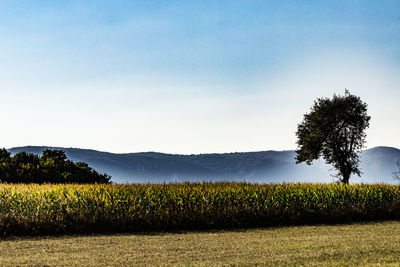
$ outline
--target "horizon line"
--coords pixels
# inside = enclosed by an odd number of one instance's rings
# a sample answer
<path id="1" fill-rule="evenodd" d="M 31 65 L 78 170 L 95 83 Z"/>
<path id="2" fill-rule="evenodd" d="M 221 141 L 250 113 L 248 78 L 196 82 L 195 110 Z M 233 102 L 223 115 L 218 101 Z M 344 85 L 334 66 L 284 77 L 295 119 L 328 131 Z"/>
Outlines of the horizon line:
<path id="1" fill-rule="evenodd" d="M 159 154 L 180 155 L 184 155 L 188 156 L 193 155 L 206 155 L 227 154 L 231 154 L 250 153 L 273 152 L 289 152 L 296 151 L 296 149 L 287 150 L 269 150 L 247 151 L 225 152 L 218 152 L 196 153 L 170 153 L 155 151 L 146 151 L 130 152 L 122 153 L 106 151 L 89 148 L 69 147 L 54 146 L 40 145 L 25 145 L 23 146 L 17 146 L 8 148 L 4 148 L 8 151 L 14 149 L 19 149 L 31 147 L 32 148 L 39 148 L 62 149 L 70 149 L 85 150 L 94 151 L 102 153 L 117 154 L 123 155 L 124 154 L 141 154 L 145 153 L 149 154 L 150 153 Z M 376 148 L 391 148 L 395 149 L 400 150 L 399 148 L 392 146 L 374 146 L 376 147 L 366 148 L 360 151 L 364 151 Z"/>

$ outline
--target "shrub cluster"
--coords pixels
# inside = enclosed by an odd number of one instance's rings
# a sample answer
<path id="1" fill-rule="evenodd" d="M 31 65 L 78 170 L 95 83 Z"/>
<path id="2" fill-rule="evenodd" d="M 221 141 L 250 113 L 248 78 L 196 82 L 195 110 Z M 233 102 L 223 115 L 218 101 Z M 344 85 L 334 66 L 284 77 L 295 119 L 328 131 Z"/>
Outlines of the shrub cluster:
<path id="1" fill-rule="evenodd" d="M 183 184 L 151 184 L 117 185 L 104 184 L 92 185 L 48 185 L 0 184 L 0 235 L 19 235 L 105 232 L 156 231 L 219 228 L 256 227 L 276 225 L 299 224 L 334 223 L 373 220 L 400 219 L 400 187 L 392 185 L 291 184 L 272 184 L 262 185 L 243 183 L 187 183 Z"/>
<path id="2" fill-rule="evenodd" d="M 0 150 L 0 181 L 8 183 L 109 183 L 111 178 L 108 174 L 100 174 L 83 162 L 74 162 L 67 159 L 64 151 L 60 150 L 44 150 L 42 156 L 37 155 L 24 152 L 19 152 L 13 156 L 4 148 Z"/>

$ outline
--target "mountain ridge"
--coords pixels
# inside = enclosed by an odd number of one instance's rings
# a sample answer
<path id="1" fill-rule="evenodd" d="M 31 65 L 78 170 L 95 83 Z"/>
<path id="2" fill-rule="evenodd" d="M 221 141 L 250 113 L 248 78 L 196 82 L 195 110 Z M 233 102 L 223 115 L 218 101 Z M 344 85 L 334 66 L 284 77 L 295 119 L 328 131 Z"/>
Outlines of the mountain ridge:
<path id="1" fill-rule="evenodd" d="M 286 150 L 280 151 L 274 150 L 247 152 L 212 153 L 196 154 L 172 154 L 156 152 L 114 153 L 89 149 L 42 146 L 24 146 L 7 149 L 13 154 L 23 151 L 40 155 L 44 149 L 57 149 L 65 151 L 67 157 L 74 161 L 85 161 L 92 167 L 100 172 L 109 174 L 113 177 L 112 181 L 119 183 L 150 182 L 169 182 L 200 181 L 204 180 L 213 181 L 244 181 L 261 183 L 278 182 L 332 182 L 336 180 L 331 176 L 334 172 L 332 167 L 319 160 L 310 166 L 304 164 L 295 164 L 295 150 Z M 361 178 L 353 176 L 350 181 L 371 183 L 376 182 L 395 183 L 391 175 L 395 169 L 395 161 L 400 158 L 400 150 L 393 147 L 379 146 L 362 151 L 360 156 L 361 162 L 360 167 L 363 174 Z"/>

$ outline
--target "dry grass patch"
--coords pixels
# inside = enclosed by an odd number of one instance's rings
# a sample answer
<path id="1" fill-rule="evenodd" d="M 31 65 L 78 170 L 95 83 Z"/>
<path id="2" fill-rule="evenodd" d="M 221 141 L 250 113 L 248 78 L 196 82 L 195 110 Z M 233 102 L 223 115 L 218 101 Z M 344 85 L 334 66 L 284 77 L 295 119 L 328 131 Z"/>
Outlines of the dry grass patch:
<path id="1" fill-rule="evenodd" d="M 400 222 L 384 222 L 378 223 L 325 226 L 302 226 L 233 231 L 197 232 L 145 234 L 105 235 L 20 238 L 11 238 L 0 241 L 0 266 L 21 266 L 26 265 L 33 266 L 65 266 L 78 265 L 91 266 L 164 265 L 185 266 L 189 265 L 204 266 L 243 265 L 319 265 L 333 266 L 352 265 L 392 265 L 399 266 L 400 258 Z"/>

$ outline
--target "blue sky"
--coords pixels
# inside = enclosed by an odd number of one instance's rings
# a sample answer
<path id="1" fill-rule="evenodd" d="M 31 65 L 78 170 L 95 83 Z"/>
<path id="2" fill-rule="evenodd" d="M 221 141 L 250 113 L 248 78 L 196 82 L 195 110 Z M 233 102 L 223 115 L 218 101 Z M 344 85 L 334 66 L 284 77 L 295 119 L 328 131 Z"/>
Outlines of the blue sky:
<path id="1" fill-rule="evenodd" d="M 400 93 L 400 1 L 348 1 L 0 1 L 0 77 L 2 128 L 0 135 L 2 146 L 43 145 L 90 148 L 114 152 L 157 151 L 173 153 L 196 153 L 294 149 L 296 140 L 294 132 L 304 113 L 308 112 L 316 97 L 330 97 L 335 93 L 343 93 L 345 88 L 360 96 L 370 106 L 371 126 L 367 133 L 367 147 L 382 145 L 400 147 L 399 105 Z"/>

